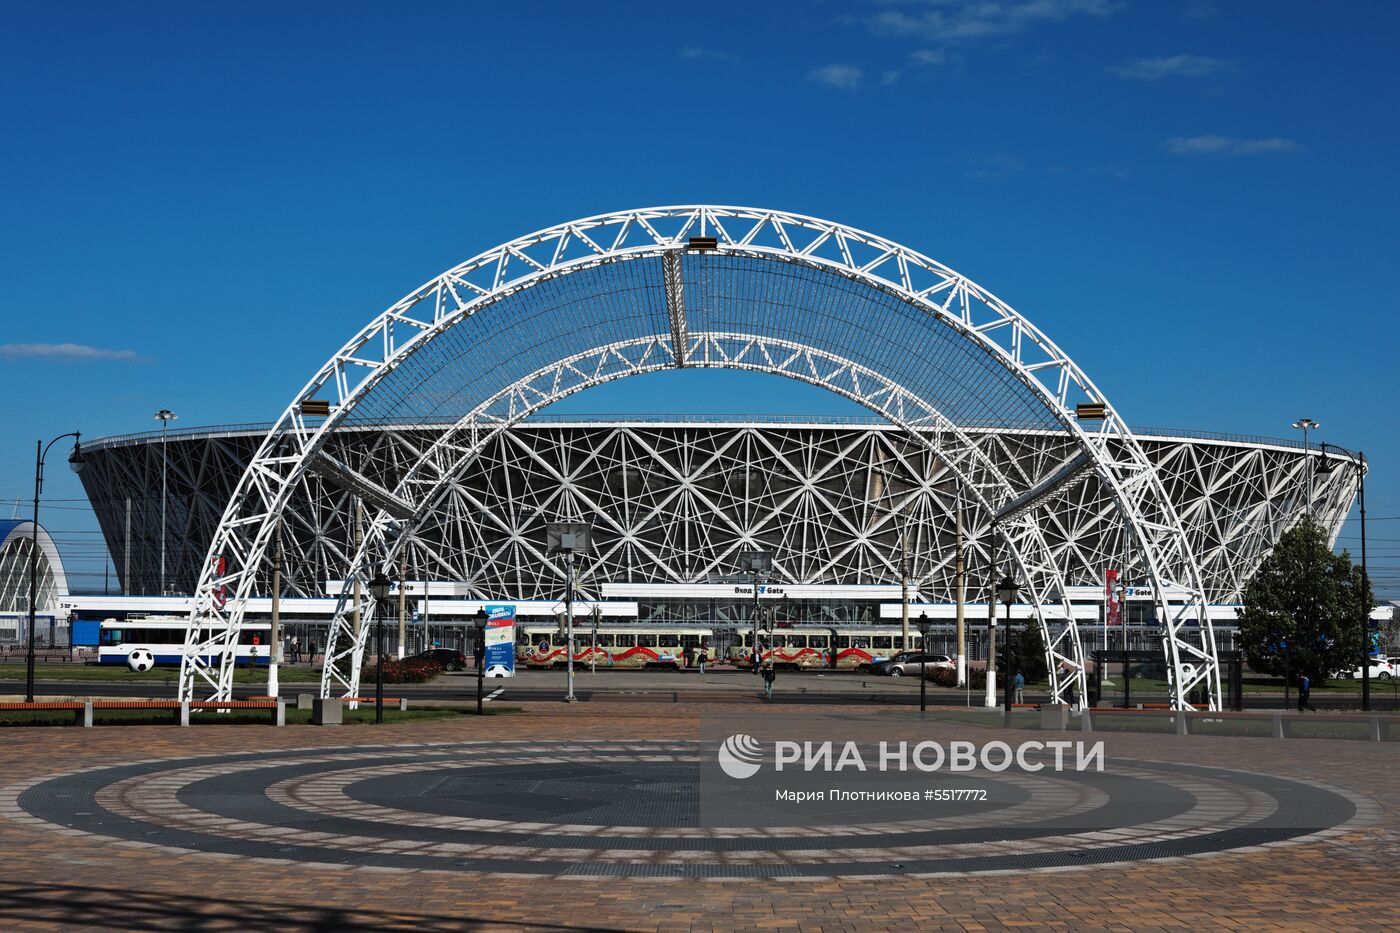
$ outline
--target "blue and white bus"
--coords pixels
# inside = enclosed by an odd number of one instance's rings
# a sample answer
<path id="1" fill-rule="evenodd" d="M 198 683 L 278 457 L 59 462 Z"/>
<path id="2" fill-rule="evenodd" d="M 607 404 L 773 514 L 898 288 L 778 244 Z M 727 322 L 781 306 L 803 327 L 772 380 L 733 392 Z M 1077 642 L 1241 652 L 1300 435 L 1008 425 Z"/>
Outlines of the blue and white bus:
<path id="1" fill-rule="evenodd" d="M 181 616 L 153 616 L 149 617 L 130 617 L 124 620 L 106 619 L 101 622 L 98 651 L 100 664 L 127 664 L 130 653 L 141 648 L 149 651 L 158 665 L 180 665 L 188 618 Z M 240 666 L 268 664 L 270 622 L 242 624 L 235 662 Z"/>

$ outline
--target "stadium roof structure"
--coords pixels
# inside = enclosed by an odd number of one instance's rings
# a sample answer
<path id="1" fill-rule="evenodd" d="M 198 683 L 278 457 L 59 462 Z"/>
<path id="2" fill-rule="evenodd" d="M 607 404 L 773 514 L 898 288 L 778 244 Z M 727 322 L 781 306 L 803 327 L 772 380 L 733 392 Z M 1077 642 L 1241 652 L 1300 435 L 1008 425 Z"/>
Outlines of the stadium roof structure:
<path id="1" fill-rule="evenodd" d="M 29 520 L 2 520 L 0 524 L 0 612 L 28 612 L 30 607 L 30 587 L 31 557 L 36 539 L 39 549 L 38 580 L 36 612 L 52 612 L 57 610 L 59 598 L 68 595 L 67 579 L 59 552 L 47 531 Z"/>
<path id="2" fill-rule="evenodd" d="M 545 524 L 556 514 L 580 515 L 593 523 L 595 548 L 578 562 L 578 587 L 585 598 L 607 583 L 698 583 L 733 572 L 734 541 L 757 540 L 772 556 L 772 583 L 831 585 L 900 584 L 902 551 L 907 555 L 909 578 L 933 600 L 953 602 L 958 502 L 954 478 L 926 448 L 876 415 L 826 418 L 784 416 L 552 415 L 546 411 L 499 434 L 451 485 L 452 504 L 418 529 L 396 575 L 453 582 L 476 599 L 556 600 L 565 588 L 564 568 L 547 554 Z M 1315 472 L 1319 453 L 1295 440 L 1141 428 L 1135 431 L 1187 528 L 1211 606 L 1233 605 L 1254 568 L 1288 527 L 1309 512 L 1336 535 L 1357 493 L 1357 471 Z M 125 593 L 158 593 L 160 520 L 167 513 L 168 580 L 175 592 L 192 592 L 225 506 L 272 425 L 213 426 L 99 439 L 88 443 L 82 481 L 98 516 Z M 283 512 L 281 588 L 286 596 L 321 598 L 353 557 L 355 497 L 345 489 L 309 474 Z M 1124 583 L 1142 582 L 1116 509 L 1096 476 L 1089 475 L 1046 500 L 1036 515 L 1069 586 L 1103 586 L 1105 570 L 1117 568 Z M 407 470 L 450 424 L 406 424 L 337 430 L 326 446 L 331 456 L 359 473 Z M 1073 442 L 1063 432 L 973 428 L 966 431 L 1007 472 L 1037 475 L 1073 456 Z M 965 510 L 962 517 L 969 592 L 981 599 L 994 541 L 984 516 Z M 272 582 L 264 567 L 252 591 L 265 597 Z M 158 507 L 164 478 L 169 485 L 168 510 Z"/>
<path id="3" fill-rule="evenodd" d="M 691 367 L 760 371 L 817 385 L 862 405 L 917 438 L 952 473 L 966 507 L 995 518 L 996 534 L 1047 639 L 1054 698 L 1085 689 L 1079 637 L 1069 612 L 1063 577 L 1034 513 L 1056 480 L 1093 472 L 1112 496 L 1159 601 L 1177 709 L 1199 688 L 1219 708 L 1220 676 L 1198 560 L 1160 477 L 1125 420 L 1083 370 L 1036 325 L 979 285 L 921 253 L 876 235 L 825 220 L 775 210 L 699 205 L 621 211 L 564 223 L 494 247 L 424 283 L 361 328 L 296 393 L 247 469 L 221 520 L 195 595 L 182 668 L 180 694 L 189 699 L 202 684 L 221 700 L 232 694 L 233 656 L 245 604 L 290 497 L 309 472 L 352 490 L 372 511 L 348 569 L 358 584 L 343 596 L 328 646 L 322 694 L 356 695 L 366 629 L 356 623 L 375 609 L 363 583 L 396 560 L 417 529 L 449 501 L 452 482 L 496 435 L 542 408 L 592 386 L 644 372 Z M 451 425 L 406 471 L 355 471 L 328 454 L 328 440 L 348 427 L 442 419 Z M 966 433 L 980 424 L 1062 432 L 1074 441 L 1075 457 L 1033 476 L 1008 474 Z"/>

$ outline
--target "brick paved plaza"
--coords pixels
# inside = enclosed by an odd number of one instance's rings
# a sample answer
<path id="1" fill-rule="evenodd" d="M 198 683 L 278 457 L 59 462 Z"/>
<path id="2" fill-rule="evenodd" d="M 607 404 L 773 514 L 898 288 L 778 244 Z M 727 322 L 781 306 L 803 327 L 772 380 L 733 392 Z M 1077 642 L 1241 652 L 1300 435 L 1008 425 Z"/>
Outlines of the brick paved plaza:
<path id="1" fill-rule="evenodd" d="M 307 826 L 269 827 L 236 818 L 240 796 L 233 792 L 221 817 L 193 812 L 179 789 L 195 779 L 238 781 L 222 771 L 286 760 L 349 760 L 370 755 L 435 755 L 457 743 L 503 739 L 554 750 L 567 767 L 583 767 L 588 754 L 569 754 L 570 744 L 585 740 L 658 750 L 655 759 L 705 735 L 707 725 L 767 716 L 751 706 L 596 704 L 540 704 L 518 715 L 340 728 L 233 726 L 6 729 L 0 754 L 7 787 L 56 788 L 41 799 L 6 796 L 0 830 L 9 868 L 0 884 L 0 926 L 6 929 L 178 929 L 781 930 L 1080 928 L 1153 929 L 1248 928 L 1377 929 L 1394 916 L 1393 879 L 1399 853 L 1395 743 L 1105 734 L 1109 759 L 1170 767 L 1200 766 L 1181 777 L 1181 787 L 1205 801 L 1213 768 L 1250 772 L 1329 789 L 1329 798 L 1356 804 L 1348 823 L 1335 835 L 1168 860 L 910 876 L 895 871 L 868 878 L 810 868 L 797 877 L 583 877 L 425 868 L 411 861 L 412 839 L 376 840 L 372 835 L 317 835 L 322 847 L 344 847 L 379 864 L 342 865 L 176 848 L 180 839 L 159 829 L 219 835 L 248 853 L 279 851 L 267 839 L 314 845 Z M 150 777 L 113 780 L 94 791 L 98 809 L 73 815 L 85 828 L 69 830 L 35 818 L 29 810 L 64 812 L 63 784 L 44 781 L 63 772 L 111 768 L 142 760 Z M 281 802 L 340 817 L 336 770 L 271 784 L 253 803 Z M 998 730 L 933 723 L 918 727 L 934 740 L 1007 738 Z M 369 763 L 379 770 L 356 777 L 387 782 L 415 780 L 418 766 Z M 149 821 L 153 843 L 115 829 L 120 816 Z M 482 821 L 408 815 L 424 828 L 445 822 L 465 834 Z M 192 761 L 171 770 L 155 760 L 199 757 L 235 761 L 191 771 Z M 1222 790 L 1207 819 L 1229 819 L 1233 791 Z M 1164 838 L 1190 838 L 1189 813 Z M 615 855 L 614 843 L 601 843 L 594 857 L 600 865 Z M 422 845 L 425 858 L 439 857 L 450 843 Z M 538 858 L 567 859 L 568 850 L 542 848 Z M 1031 799 L 1059 801 L 1033 786 Z M 735 852 L 736 862 L 770 857 Z M 770 869 L 788 856 L 776 851 Z"/>

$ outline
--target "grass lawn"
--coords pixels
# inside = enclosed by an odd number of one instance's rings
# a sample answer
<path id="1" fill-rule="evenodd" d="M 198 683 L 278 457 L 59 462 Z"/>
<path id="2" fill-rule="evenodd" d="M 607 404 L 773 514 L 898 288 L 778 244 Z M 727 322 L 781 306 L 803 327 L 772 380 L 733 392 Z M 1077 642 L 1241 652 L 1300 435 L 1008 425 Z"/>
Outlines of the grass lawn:
<path id="1" fill-rule="evenodd" d="M 160 710 L 96 710 L 94 714 L 95 725 L 171 725 L 175 720 L 175 713 Z M 74 714 L 66 711 L 8 711 L 0 711 L 0 727 L 47 726 L 74 725 Z M 466 707 L 412 709 L 402 712 L 396 708 L 384 710 L 385 724 L 426 720 L 441 720 L 476 716 L 475 705 Z M 269 724 L 270 713 L 261 711 L 251 712 L 236 711 L 224 714 L 206 712 L 192 714 L 191 725 Z M 362 705 L 358 710 L 343 710 L 345 725 L 374 725 L 374 707 Z M 310 724 L 311 711 L 288 708 L 286 712 L 287 726 Z M 507 715 L 521 712 L 521 707 L 501 706 L 487 706 L 483 715 Z"/>
<path id="2" fill-rule="evenodd" d="M 124 665 L 91 665 L 72 663 L 68 664 L 36 664 L 35 675 L 37 680 L 71 682 L 79 681 L 137 683 L 157 685 L 178 683 L 178 667 L 158 667 L 146 673 L 136 673 Z M 320 683 L 320 670 L 315 668 L 280 666 L 278 680 L 282 683 Z M 267 668 L 240 668 L 235 671 L 235 683 L 242 684 L 266 683 Z M 0 668 L 0 681 L 23 681 L 26 676 L 25 664 L 2 664 Z"/>

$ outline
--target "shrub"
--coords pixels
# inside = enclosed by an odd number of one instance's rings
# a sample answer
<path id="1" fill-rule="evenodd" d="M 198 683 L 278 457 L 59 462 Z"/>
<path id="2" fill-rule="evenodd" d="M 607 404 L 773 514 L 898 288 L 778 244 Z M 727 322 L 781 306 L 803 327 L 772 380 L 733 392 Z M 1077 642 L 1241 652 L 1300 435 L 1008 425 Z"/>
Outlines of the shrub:
<path id="1" fill-rule="evenodd" d="M 422 659 L 406 659 L 402 661 L 387 659 L 383 663 L 384 682 L 392 684 L 412 684 L 427 683 L 443 671 L 443 666 L 435 662 Z M 373 682 L 376 678 L 376 670 L 372 667 L 366 670 L 362 676 L 362 682 Z"/>
<path id="2" fill-rule="evenodd" d="M 953 687 L 957 686 L 956 670 L 948 668 L 935 668 L 927 675 L 928 679 L 936 685 L 942 687 Z M 972 690 L 980 690 L 985 689 L 986 677 L 985 671 L 980 669 L 968 669 L 965 674 Z"/>

